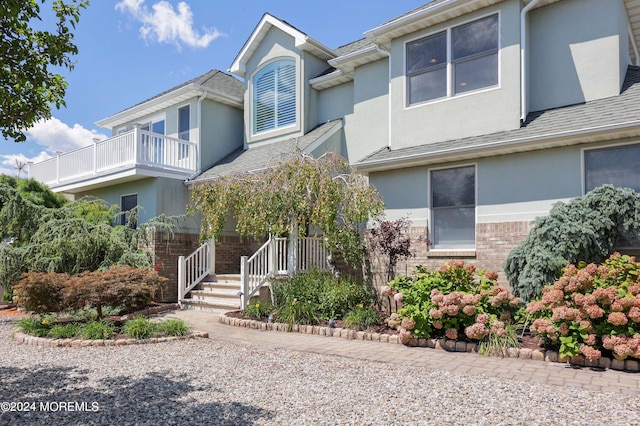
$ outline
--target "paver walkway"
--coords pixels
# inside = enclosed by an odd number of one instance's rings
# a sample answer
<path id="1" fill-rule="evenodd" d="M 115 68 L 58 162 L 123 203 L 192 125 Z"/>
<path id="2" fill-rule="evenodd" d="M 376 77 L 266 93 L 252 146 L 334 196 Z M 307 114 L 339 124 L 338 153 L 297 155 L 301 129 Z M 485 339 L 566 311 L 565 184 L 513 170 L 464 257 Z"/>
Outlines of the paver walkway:
<path id="1" fill-rule="evenodd" d="M 598 370 L 570 366 L 566 364 L 510 358 L 486 357 L 475 354 L 454 352 L 393 344 L 296 333 L 267 331 L 224 325 L 219 322 L 219 315 L 224 312 L 206 312 L 190 310 L 168 311 L 160 315 L 165 318 L 178 318 L 183 320 L 194 329 L 209 332 L 209 338 L 222 341 L 267 347 L 367 360 L 371 361 L 424 367 L 432 369 L 498 377 L 552 385 L 565 386 L 597 391 L 640 395 L 640 374 L 610 370 Z"/>

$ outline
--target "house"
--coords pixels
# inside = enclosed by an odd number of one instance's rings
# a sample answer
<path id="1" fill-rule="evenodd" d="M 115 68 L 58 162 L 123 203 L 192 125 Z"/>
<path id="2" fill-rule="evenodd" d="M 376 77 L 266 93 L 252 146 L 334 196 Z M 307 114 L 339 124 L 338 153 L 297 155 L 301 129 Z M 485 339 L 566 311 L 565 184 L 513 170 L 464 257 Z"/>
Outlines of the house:
<path id="1" fill-rule="evenodd" d="M 527 235 L 535 218 L 547 214 L 554 203 L 571 199 L 607 182 L 640 190 L 640 0 L 434 0 L 363 33 L 364 38 L 338 48 L 330 48 L 290 24 L 267 13 L 261 19 L 230 66 L 229 72 L 239 79 L 214 71 L 220 81 L 210 89 L 203 76 L 97 123 L 113 130 L 113 141 L 132 136 L 142 163 L 128 166 L 128 176 L 95 174 L 104 157 L 97 149 L 72 163 L 93 166 L 92 177 L 68 183 L 52 177 L 53 163 L 64 164 L 64 156 L 48 161 L 49 179 L 42 180 L 57 191 L 97 195 L 119 203 L 126 209 L 125 196 L 138 194 L 138 204 L 147 192 L 156 204 L 149 214 L 183 209 L 190 185 L 229 174 L 263 169 L 294 148 L 316 155 L 329 151 L 340 153 L 368 177 L 385 199 L 387 218 L 410 218 L 418 256 L 404 267 L 420 264 L 434 266 L 455 257 L 498 271 L 510 250 Z M 245 250 L 232 240 L 217 244 L 216 269 L 221 256 Z M 181 107 L 189 105 L 189 138 L 182 138 Z M 224 110 L 233 120 L 215 121 L 212 109 Z M 32 167 L 32 177 L 38 177 L 43 164 Z M 173 163 L 160 165 L 163 156 L 172 158 Z M 417 238 L 428 233 L 431 245 Z M 196 229 L 186 225 L 184 236 Z M 160 201 L 169 195 L 171 206 Z M 235 244 L 237 251 L 224 249 Z"/>

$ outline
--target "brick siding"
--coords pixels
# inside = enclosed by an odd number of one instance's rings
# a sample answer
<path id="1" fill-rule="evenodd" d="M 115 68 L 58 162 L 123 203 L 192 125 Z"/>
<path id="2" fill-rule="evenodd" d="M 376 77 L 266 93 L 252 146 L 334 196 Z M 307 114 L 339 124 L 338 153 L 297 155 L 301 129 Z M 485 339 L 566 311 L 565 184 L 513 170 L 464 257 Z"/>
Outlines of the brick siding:
<path id="1" fill-rule="evenodd" d="M 481 223 L 476 225 L 476 249 L 462 252 L 431 251 L 425 236 L 429 236 L 427 227 L 412 227 L 410 231 L 412 246 L 416 256 L 404 261 L 398 262 L 395 269 L 396 275 L 411 273 L 418 264 L 431 269 L 437 268 L 448 260 L 457 259 L 463 260 L 467 263 L 475 264 L 477 268 L 495 271 L 499 273 L 499 284 L 508 285 L 502 266 L 510 251 L 526 237 L 533 226 L 533 222 L 506 222 L 504 223 Z M 371 254 L 367 272 L 374 285 L 378 288 L 386 283 L 386 260 L 377 253 Z"/>

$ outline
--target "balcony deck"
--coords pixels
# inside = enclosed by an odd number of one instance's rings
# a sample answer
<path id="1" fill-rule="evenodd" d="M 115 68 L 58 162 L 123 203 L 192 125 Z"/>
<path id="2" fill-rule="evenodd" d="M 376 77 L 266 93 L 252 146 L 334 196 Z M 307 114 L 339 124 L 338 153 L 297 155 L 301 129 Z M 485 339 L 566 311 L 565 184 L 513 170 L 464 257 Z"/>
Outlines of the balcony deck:
<path id="1" fill-rule="evenodd" d="M 134 129 L 130 131 L 77 150 L 61 154 L 47 160 L 31 165 L 29 172 L 29 177 L 47 185 L 56 192 L 78 192 L 100 182 L 104 183 L 116 179 L 147 176 L 187 177 L 197 172 L 197 143 L 182 140 L 151 132 L 138 129 Z"/>

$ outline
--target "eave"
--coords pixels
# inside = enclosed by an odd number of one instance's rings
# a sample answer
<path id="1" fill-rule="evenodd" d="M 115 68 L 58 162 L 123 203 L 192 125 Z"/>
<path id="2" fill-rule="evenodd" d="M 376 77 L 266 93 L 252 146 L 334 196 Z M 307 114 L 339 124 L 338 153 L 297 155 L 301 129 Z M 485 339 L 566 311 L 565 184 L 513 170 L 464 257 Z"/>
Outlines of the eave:
<path id="1" fill-rule="evenodd" d="M 199 97 L 205 94 L 206 98 L 235 108 L 242 109 L 244 100 L 240 98 L 233 97 L 227 94 L 216 91 L 198 84 L 190 84 L 167 93 L 132 107 L 106 118 L 96 122 L 96 125 L 105 128 L 112 129 L 124 124 L 166 109 L 177 104 L 183 103 L 195 97 Z"/>

